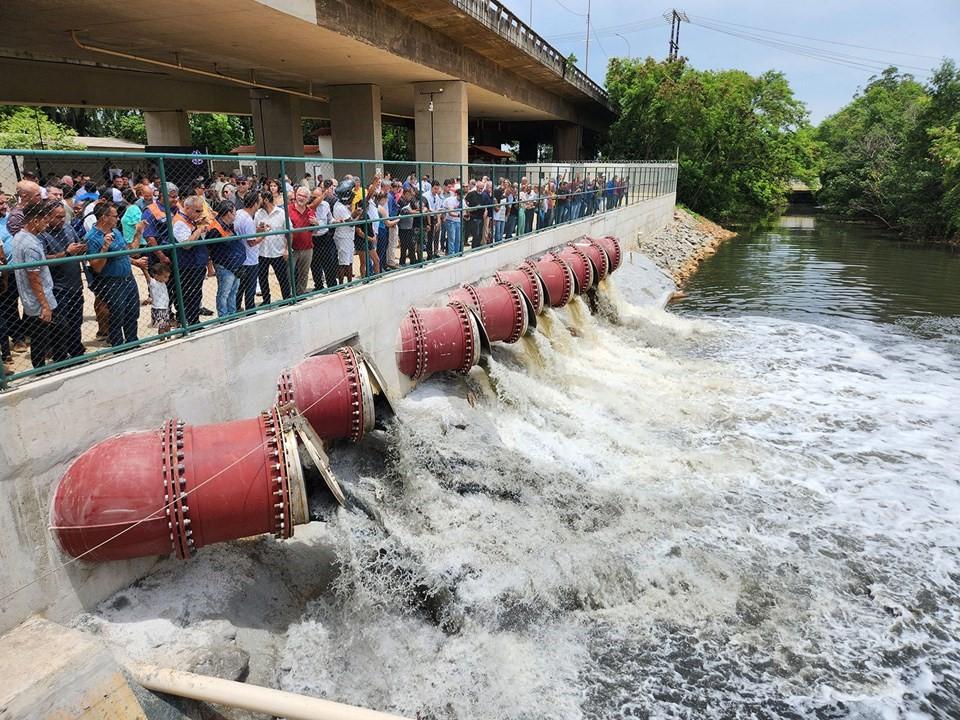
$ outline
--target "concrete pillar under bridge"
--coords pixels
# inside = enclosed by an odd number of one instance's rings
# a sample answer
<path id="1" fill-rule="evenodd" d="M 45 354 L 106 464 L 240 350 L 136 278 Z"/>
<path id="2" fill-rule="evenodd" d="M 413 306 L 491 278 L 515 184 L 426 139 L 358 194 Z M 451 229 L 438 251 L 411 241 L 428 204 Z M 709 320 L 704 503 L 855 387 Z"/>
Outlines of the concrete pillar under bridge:
<path id="1" fill-rule="evenodd" d="M 365 183 L 369 183 L 375 172 L 383 165 L 381 105 L 380 86 L 371 84 L 332 86 L 329 93 L 332 148 L 334 158 L 369 159 L 375 161 L 368 163 L 336 163 L 334 167 L 334 177 L 341 178 L 346 174 L 361 176 Z"/>
<path id="2" fill-rule="evenodd" d="M 147 146 L 191 146 L 191 133 L 189 125 L 187 112 L 183 110 L 166 110 L 162 111 L 143 111 L 147 141 Z"/>
<path id="3" fill-rule="evenodd" d="M 554 139 L 554 162 L 580 162 L 582 156 L 583 139 L 581 126 L 572 124 L 560 124 L 555 128 Z"/>
<path id="4" fill-rule="evenodd" d="M 268 155 L 292 157 L 301 157 L 303 153 L 303 137 L 300 98 L 288 94 L 268 91 L 252 90 L 250 96 L 256 151 L 258 155 Z M 281 162 L 277 161 L 261 161 L 256 171 L 269 177 L 278 177 L 281 169 Z M 283 170 L 293 180 L 302 177 L 304 170 L 304 162 L 284 162 Z"/>
<path id="5" fill-rule="evenodd" d="M 434 162 L 445 163 L 466 164 L 468 160 L 468 103 L 466 82 L 461 81 L 415 82 L 414 87 L 415 135 L 416 142 L 415 159 L 422 164 L 423 172 L 440 179 L 463 175 L 466 168 L 460 168 L 429 164 Z"/>

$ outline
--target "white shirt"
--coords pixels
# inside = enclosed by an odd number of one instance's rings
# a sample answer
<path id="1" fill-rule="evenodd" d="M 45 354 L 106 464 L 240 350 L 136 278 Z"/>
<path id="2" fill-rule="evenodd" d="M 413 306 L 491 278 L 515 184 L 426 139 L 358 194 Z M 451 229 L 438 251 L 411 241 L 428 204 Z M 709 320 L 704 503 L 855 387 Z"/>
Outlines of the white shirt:
<path id="1" fill-rule="evenodd" d="M 430 192 L 426 194 L 429 211 L 440 211 L 442 208 L 443 198 L 441 194 L 437 193 Z"/>
<path id="2" fill-rule="evenodd" d="M 114 203 L 122 203 L 123 199 L 122 191 L 119 189 L 114 187 L 111 188 L 112 198 Z"/>
<path id="3" fill-rule="evenodd" d="M 451 211 L 446 214 L 445 219 L 453 221 L 458 220 L 460 216 L 459 207 L 460 209 L 460 203 L 456 194 L 452 194 L 443 201 L 443 207 L 449 211 Z"/>
<path id="4" fill-rule="evenodd" d="M 430 181 L 422 180 L 420 184 L 421 193 L 425 195 L 431 192 L 431 188 L 432 186 Z"/>
<path id="5" fill-rule="evenodd" d="M 235 217 L 234 224 L 235 234 L 239 236 L 256 234 L 256 226 L 254 221 L 250 214 L 245 210 L 238 210 Z M 244 263 L 245 266 L 254 266 L 258 264 L 259 254 L 259 244 L 250 245 L 249 240 L 256 240 L 254 237 L 243 241 L 245 247 L 246 255 Z"/>
<path id="6" fill-rule="evenodd" d="M 324 225 L 329 224 L 332 219 L 332 214 L 328 200 L 323 200 L 315 209 L 315 214 L 318 225 Z M 315 237 L 323 237 L 327 235 L 329 231 L 329 228 L 323 228 L 313 233 Z"/>
<path id="7" fill-rule="evenodd" d="M 506 221 L 506 208 L 507 202 L 506 198 L 501 198 L 497 207 L 494 212 L 494 221 Z"/>
<path id="8" fill-rule="evenodd" d="M 286 221 L 284 211 L 279 205 L 275 205 L 272 212 L 267 212 L 265 208 L 258 209 L 254 217 L 254 225 L 257 226 L 261 223 L 266 224 L 271 231 L 286 229 Z M 271 234 L 264 237 L 263 241 L 259 246 L 259 256 L 265 258 L 274 258 L 283 256 L 287 250 L 286 236 L 282 234 Z"/>
<path id="9" fill-rule="evenodd" d="M 351 225 L 338 225 L 334 231 L 334 240 L 338 242 L 352 242 L 355 234 L 355 226 Z M 351 217 L 351 212 L 344 204 L 338 201 L 335 205 L 332 212 L 332 216 L 335 221 L 349 220 Z"/>
<path id="10" fill-rule="evenodd" d="M 168 289 L 165 283 L 161 283 L 151 276 L 149 279 L 149 286 L 152 309 L 169 309 L 169 298 Z"/>

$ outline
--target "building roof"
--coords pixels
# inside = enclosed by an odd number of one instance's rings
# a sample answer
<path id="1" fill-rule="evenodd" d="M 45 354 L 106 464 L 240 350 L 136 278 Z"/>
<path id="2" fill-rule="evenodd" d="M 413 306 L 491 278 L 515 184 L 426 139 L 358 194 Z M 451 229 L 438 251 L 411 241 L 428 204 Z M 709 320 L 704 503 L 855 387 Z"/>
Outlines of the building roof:
<path id="1" fill-rule="evenodd" d="M 502 150 L 493 146 L 479 145 L 470 145 L 468 148 L 468 152 L 473 151 L 493 157 L 498 158 L 510 158 L 512 157 L 511 153 Z"/>
<path id="2" fill-rule="evenodd" d="M 252 145 L 242 145 L 234 148 L 229 151 L 230 154 L 241 155 L 256 155 L 256 146 Z M 321 153 L 318 145 L 314 144 L 315 145 L 303 145 L 303 155 L 320 155 Z"/>
<path id="3" fill-rule="evenodd" d="M 143 144 L 133 142 L 128 140 L 112 137 L 78 136 L 72 138 L 78 143 L 88 148 L 101 149 L 110 149 L 130 151 L 143 151 L 145 147 Z"/>

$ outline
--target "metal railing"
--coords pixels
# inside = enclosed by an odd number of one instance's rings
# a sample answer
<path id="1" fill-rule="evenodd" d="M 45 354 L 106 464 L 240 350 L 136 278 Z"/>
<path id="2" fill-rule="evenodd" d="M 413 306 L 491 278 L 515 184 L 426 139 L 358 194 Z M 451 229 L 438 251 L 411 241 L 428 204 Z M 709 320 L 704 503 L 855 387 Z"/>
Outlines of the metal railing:
<path id="1" fill-rule="evenodd" d="M 450 0 L 451 3 L 532 56 L 545 66 L 553 69 L 562 77 L 585 93 L 609 107 L 610 103 L 607 93 L 585 73 L 567 62 L 566 57 L 497 0 Z"/>
<path id="2" fill-rule="evenodd" d="M 330 159 L 340 181 L 353 170 L 357 196 L 339 204 L 314 190 L 304 212 L 294 196 L 308 158 L 264 156 L 170 155 L 151 153 L 102 154 L 79 151 L 0 150 L 0 186 L 8 194 L 8 210 L 0 220 L 4 264 L 0 268 L 0 389 L 40 375 L 85 363 L 363 283 L 375 282 L 385 274 L 450 261 L 470 251 L 675 192 L 677 167 L 673 162 L 497 165 L 415 163 L 409 178 L 383 178 L 382 161 Z M 13 185 L 29 174 L 45 178 L 71 175 L 75 186 L 50 181 L 47 200 L 63 194 L 63 202 L 31 204 L 31 238 L 4 233 L 18 207 Z M 273 188 L 272 207 L 239 209 L 249 215 L 256 231 L 237 234 L 226 200 L 238 208 Z M 216 163 L 231 162 L 239 169 L 241 161 L 264 174 L 219 184 Z M 461 188 L 439 201 L 423 191 L 426 177 Z M 139 201 L 110 177 L 121 169 L 138 185 Z M 495 186 L 489 195 L 469 194 L 470 181 L 487 179 Z M 42 294 L 51 308 L 50 318 L 36 309 Z M 103 172 L 98 178 L 77 168 L 92 163 Z M 115 237 L 107 252 L 100 248 L 105 234 Z"/>

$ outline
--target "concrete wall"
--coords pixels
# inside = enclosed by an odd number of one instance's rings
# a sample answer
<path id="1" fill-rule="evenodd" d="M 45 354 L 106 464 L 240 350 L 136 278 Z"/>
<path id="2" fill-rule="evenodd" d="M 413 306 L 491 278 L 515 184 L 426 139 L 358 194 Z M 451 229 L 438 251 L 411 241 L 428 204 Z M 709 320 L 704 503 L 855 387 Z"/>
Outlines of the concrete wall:
<path id="1" fill-rule="evenodd" d="M 585 234 L 618 236 L 632 246 L 638 232 L 649 233 L 664 227 L 673 215 L 673 194 L 606 213 L 428 267 L 388 275 L 379 280 L 201 332 L 189 338 L 169 342 L 41 379 L 0 395 L 0 568 L 0 595 L 40 577 L 33 585 L 0 603 L 0 633 L 33 613 L 44 612 L 54 619 L 66 619 L 150 571 L 154 559 L 93 565 L 78 562 L 60 568 L 65 560 L 47 530 L 50 496 L 69 462 L 96 442 L 120 432 L 158 427 L 172 415 L 191 423 L 210 423 L 251 416 L 274 402 L 277 373 L 315 351 L 356 337 L 381 371 L 392 396 L 401 396 L 410 390 L 411 382 L 397 372 L 394 354 L 399 324 L 411 304 L 428 304 L 440 293 L 459 284 L 489 278 L 494 272 Z"/>

